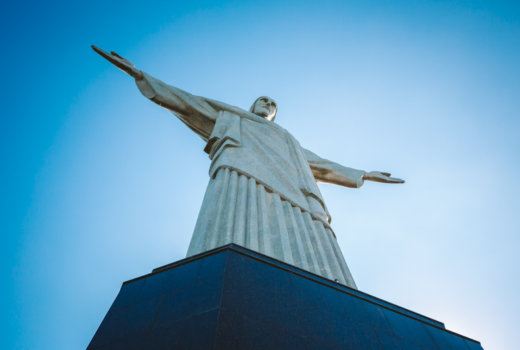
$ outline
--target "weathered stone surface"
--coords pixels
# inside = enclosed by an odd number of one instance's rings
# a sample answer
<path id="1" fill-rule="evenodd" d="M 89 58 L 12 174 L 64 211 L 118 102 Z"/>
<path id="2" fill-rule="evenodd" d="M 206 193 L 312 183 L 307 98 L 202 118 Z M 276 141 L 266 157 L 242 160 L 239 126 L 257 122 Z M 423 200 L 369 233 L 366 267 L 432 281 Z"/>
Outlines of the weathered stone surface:
<path id="1" fill-rule="evenodd" d="M 316 181 L 356 188 L 361 186 L 365 180 L 389 183 L 403 183 L 402 179 L 392 178 L 389 173 L 375 171 L 367 172 L 343 166 L 332 161 L 324 159 L 303 148 L 288 131 L 274 123 L 277 107 L 275 101 L 265 96 L 260 97 L 254 102 L 249 111 L 210 99 L 194 95 L 165 83 L 137 69 L 132 63 L 113 52 L 109 53 L 93 46 L 94 50 L 119 68 L 135 78 L 138 87 L 143 95 L 155 103 L 169 110 L 207 143 L 205 149 L 211 160 L 209 173 L 210 181 L 188 251 L 188 256 L 200 253 L 228 243 L 236 243 L 328 278 L 335 279 L 353 288 L 356 286 L 330 227 L 330 216 Z M 184 164 L 178 164 L 179 171 L 187 171 Z"/>

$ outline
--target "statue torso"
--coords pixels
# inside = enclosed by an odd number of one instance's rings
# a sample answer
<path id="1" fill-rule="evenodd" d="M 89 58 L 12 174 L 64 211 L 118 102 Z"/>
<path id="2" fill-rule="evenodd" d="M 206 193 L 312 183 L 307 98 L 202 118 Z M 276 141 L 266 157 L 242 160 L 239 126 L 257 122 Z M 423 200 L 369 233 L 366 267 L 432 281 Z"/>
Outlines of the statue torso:
<path id="1" fill-rule="evenodd" d="M 272 192 L 278 193 L 281 197 L 304 210 L 308 211 L 316 218 L 328 225 L 328 214 L 319 190 L 301 147 L 297 140 L 284 129 L 278 125 L 257 116 L 243 116 L 227 111 L 222 111 L 217 119 L 216 123 L 205 150 L 209 153 L 212 162 L 208 173 L 213 179 L 219 169 L 226 167 L 233 169 L 256 180 Z"/>

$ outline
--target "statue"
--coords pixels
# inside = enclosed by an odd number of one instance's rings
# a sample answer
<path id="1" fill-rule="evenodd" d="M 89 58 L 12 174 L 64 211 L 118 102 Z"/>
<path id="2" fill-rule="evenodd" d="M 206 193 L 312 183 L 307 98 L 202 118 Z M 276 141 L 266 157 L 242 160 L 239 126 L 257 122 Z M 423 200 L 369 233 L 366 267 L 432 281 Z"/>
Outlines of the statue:
<path id="1" fill-rule="evenodd" d="M 207 143 L 203 151 L 208 152 L 211 163 L 209 171 L 210 179 L 187 254 L 191 256 L 230 243 L 235 243 L 351 287 L 357 288 L 337 243 L 335 236 L 330 226 L 330 216 L 315 181 L 359 188 L 365 180 L 386 183 L 404 183 L 401 179 L 391 177 L 390 173 L 375 171 L 367 172 L 346 167 L 320 157 L 308 150 L 304 149 L 292 135 L 274 122 L 277 110 L 276 102 L 265 96 L 259 97 L 248 111 L 217 101 L 193 95 L 163 82 L 137 69 L 131 62 L 114 52 L 108 53 L 92 45 L 97 53 L 134 78 L 142 94 L 155 103 L 169 110 Z"/>

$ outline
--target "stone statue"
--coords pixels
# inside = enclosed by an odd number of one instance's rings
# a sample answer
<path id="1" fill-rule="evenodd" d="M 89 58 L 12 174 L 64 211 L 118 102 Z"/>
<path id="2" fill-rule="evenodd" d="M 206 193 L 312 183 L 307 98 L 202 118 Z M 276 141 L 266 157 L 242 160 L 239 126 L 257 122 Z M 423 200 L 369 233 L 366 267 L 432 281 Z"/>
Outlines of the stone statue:
<path id="1" fill-rule="evenodd" d="M 150 100 L 172 112 L 192 130 L 206 141 L 204 151 L 208 153 L 211 163 L 209 171 L 210 179 L 187 254 L 189 256 L 230 243 L 234 243 L 259 252 L 354 288 L 355 284 L 330 226 L 330 216 L 315 181 L 335 184 L 358 189 L 365 180 L 386 183 L 404 183 L 401 179 L 390 177 L 390 173 L 375 171 L 367 172 L 346 167 L 322 158 L 302 147 L 292 135 L 274 122 L 277 110 L 276 104 L 271 98 L 263 96 L 258 98 L 248 111 L 217 101 L 193 95 L 163 82 L 137 69 L 131 62 L 114 52 L 108 53 L 92 45 L 97 53 L 134 78 L 142 94 Z"/>

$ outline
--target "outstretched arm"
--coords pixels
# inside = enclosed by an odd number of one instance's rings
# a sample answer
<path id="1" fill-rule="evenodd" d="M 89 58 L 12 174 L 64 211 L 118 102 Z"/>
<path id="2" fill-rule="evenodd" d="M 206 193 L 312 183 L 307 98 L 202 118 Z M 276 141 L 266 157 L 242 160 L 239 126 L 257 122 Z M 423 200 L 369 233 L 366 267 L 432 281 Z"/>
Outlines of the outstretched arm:
<path id="1" fill-rule="evenodd" d="M 218 113 L 218 111 L 203 98 L 191 94 L 175 87 L 170 86 L 159 80 L 139 70 L 128 60 L 113 52 L 109 53 L 93 45 L 92 49 L 124 72 L 135 78 L 136 83 L 142 94 L 157 104 L 171 111 L 183 122 L 191 129 L 201 136 L 206 141 L 210 135 L 215 123 Z"/>
<path id="2" fill-rule="evenodd" d="M 391 173 L 375 171 L 367 172 L 364 171 L 346 167 L 326 159 L 321 158 L 309 150 L 303 149 L 308 162 L 315 178 L 318 182 L 329 183 L 354 188 L 358 188 L 362 186 L 365 180 L 386 183 L 404 183 L 404 180 L 397 178 L 390 177 Z"/>

